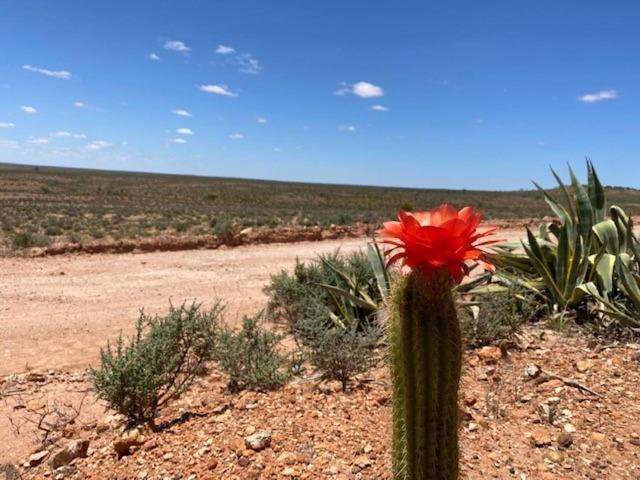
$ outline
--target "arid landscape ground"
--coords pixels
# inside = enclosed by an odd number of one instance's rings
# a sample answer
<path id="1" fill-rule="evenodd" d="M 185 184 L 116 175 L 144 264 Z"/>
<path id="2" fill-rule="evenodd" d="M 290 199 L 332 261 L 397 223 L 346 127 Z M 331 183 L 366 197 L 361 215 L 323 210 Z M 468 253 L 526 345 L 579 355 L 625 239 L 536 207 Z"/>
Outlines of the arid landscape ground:
<path id="1" fill-rule="evenodd" d="M 223 377 L 215 371 L 190 393 L 161 413 L 169 427 L 150 437 L 136 454 L 118 460 L 111 446 L 118 425 L 87 392 L 91 388 L 84 369 L 97 361 L 98 348 L 122 329 L 130 332 L 139 307 L 155 313 L 166 309 L 168 300 L 198 299 L 206 303 L 217 295 L 227 302 L 226 319 L 232 321 L 263 307 L 265 298 L 262 288 L 271 274 L 292 267 L 296 257 L 308 259 L 323 251 L 361 249 L 366 238 L 288 244 L 254 245 L 214 250 L 118 254 L 71 254 L 33 258 L 0 258 L 3 277 L 1 310 L 3 398 L 0 407 L 0 457 L 17 464 L 26 463 L 34 452 L 41 451 L 31 424 L 20 424 L 20 418 L 52 404 L 82 405 L 82 411 L 61 442 L 79 438 L 90 439 L 89 457 L 74 461 L 63 478 L 240 478 L 388 478 L 388 424 L 390 391 L 386 369 L 381 367 L 361 377 L 349 392 L 341 393 L 337 385 L 315 381 L 295 382 L 278 393 L 229 395 Z M 461 408 L 463 412 L 462 441 L 464 478 L 543 478 L 634 479 L 640 475 L 639 345 L 615 346 L 592 341 L 582 334 L 566 335 L 539 328 L 529 328 L 509 344 L 469 352 L 465 358 Z M 245 445 L 245 437 L 265 431 L 270 434 L 271 446 L 257 451 Z M 50 478 L 51 470 L 45 463 L 24 469 L 25 478 Z M 518 238 L 523 230 L 504 231 L 505 238 Z"/>
<path id="2" fill-rule="evenodd" d="M 377 198 L 378 191 L 357 187 L 323 186 L 309 196 L 306 186 L 237 181 L 77 172 L 67 178 L 60 170 L 34 172 L 12 167 L 0 178 L 5 188 L 0 198 L 3 208 L 0 302 L 0 455 L 7 478 L 175 479 L 325 478 L 346 479 L 389 479 L 389 450 L 390 383 L 382 352 L 375 369 L 359 375 L 343 393 L 338 383 L 324 382 L 313 371 L 276 391 L 229 393 L 226 376 L 215 367 L 189 392 L 160 411 L 159 431 L 136 430 L 131 454 L 118 458 L 113 442 L 120 438 L 123 422 L 95 399 L 87 368 L 99 364 L 99 349 L 121 333 L 132 333 L 140 308 L 151 314 L 166 312 L 169 304 L 197 301 L 208 307 L 219 297 L 225 303 L 224 322 L 238 326 L 243 315 L 252 315 L 265 307 L 268 298 L 263 290 L 272 275 L 293 268 L 297 259 L 306 261 L 336 250 L 347 253 L 365 248 L 379 219 L 405 198 L 405 192 L 392 190 Z M 594 337 L 570 326 L 563 331 L 552 330 L 544 322 L 528 326 L 509 339 L 465 352 L 461 398 L 462 477 L 470 479 L 640 479 L 640 375 L 640 344 Z M 500 238 L 507 241 L 523 238 L 526 226 L 536 227 L 546 210 L 535 193 L 521 192 L 493 196 L 484 192 L 425 192 L 420 202 L 434 202 L 443 194 L 461 201 L 485 202 L 491 222 L 502 226 Z M 53 445 L 46 442 L 37 424 L 45 412 L 58 412 L 73 420 L 51 435 L 59 437 Z M 183 223 L 164 224 L 165 193 L 176 189 L 191 194 L 171 215 L 184 215 Z M 337 197 L 367 206 L 365 218 L 353 215 L 334 225 Z M 636 191 L 608 190 L 632 212 L 637 210 Z M 83 453 L 56 470 L 49 465 L 62 449 Z M 225 205 L 243 207 L 243 191 L 259 192 L 248 204 L 255 209 L 222 211 Z M 155 194 L 145 202 L 133 201 L 140 192 L 140 177 Z M 495 219 L 510 204 L 517 208 L 502 220 Z M 90 178 L 94 189 L 87 192 L 84 181 Z M 219 228 L 216 218 L 225 218 L 224 230 Z M 322 209 L 313 205 L 317 198 L 323 199 Z M 266 218 L 280 218 L 270 225 Z"/>

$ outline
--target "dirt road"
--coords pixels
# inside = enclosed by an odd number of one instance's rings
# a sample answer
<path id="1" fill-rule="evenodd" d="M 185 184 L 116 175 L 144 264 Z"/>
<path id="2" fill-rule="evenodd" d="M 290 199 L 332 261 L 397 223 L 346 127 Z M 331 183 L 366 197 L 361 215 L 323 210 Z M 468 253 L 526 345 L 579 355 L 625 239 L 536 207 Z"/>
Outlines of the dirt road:
<path id="1" fill-rule="evenodd" d="M 271 274 L 293 267 L 296 258 L 309 259 L 319 253 L 341 248 L 345 252 L 366 246 L 366 238 L 290 244 L 257 245 L 225 249 L 129 254 L 70 255 L 29 259 L 19 258 L 0 258 L 0 375 L 24 371 L 26 367 L 41 369 L 73 369 L 86 367 L 98 358 L 99 347 L 115 337 L 121 329 L 130 331 L 141 307 L 151 314 L 167 311 L 170 299 L 175 303 L 197 299 L 207 305 L 218 295 L 228 304 L 224 318 L 232 323 L 245 314 L 254 313 L 264 306 L 266 298 L 262 291 Z"/>

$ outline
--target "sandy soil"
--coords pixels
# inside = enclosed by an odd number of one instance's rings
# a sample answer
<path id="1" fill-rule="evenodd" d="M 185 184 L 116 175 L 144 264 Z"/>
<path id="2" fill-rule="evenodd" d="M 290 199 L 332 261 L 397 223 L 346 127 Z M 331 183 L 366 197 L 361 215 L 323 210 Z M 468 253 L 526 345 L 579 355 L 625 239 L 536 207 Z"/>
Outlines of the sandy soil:
<path id="1" fill-rule="evenodd" d="M 345 239 L 319 242 L 243 246 L 223 249 L 129 254 L 68 255 L 39 258 L 0 258 L 0 376 L 23 371 L 27 367 L 37 369 L 73 369 L 86 367 L 97 359 L 99 347 L 123 329 L 129 331 L 137 318 L 139 307 L 152 314 L 166 311 L 170 299 L 175 303 L 197 299 L 208 305 L 217 295 L 227 303 L 225 319 L 232 323 L 245 314 L 251 314 L 263 307 L 266 298 L 262 291 L 270 275 L 293 266 L 296 258 L 309 259 L 319 253 L 341 248 L 345 252 L 366 246 L 366 239 Z"/>
<path id="2" fill-rule="evenodd" d="M 117 336 L 120 331 L 130 332 L 141 308 L 151 314 L 165 312 L 170 303 L 197 300 L 208 306 L 217 296 L 226 302 L 225 319 L 229 323 L 237 322 L 243 315 L 255 313 L 265 306 L 266 296 L 261 292 L 272 274 L 293 267 L 296 258 L 311 259 L 321 252 L 328 252 L 339 248 L 346 252 L 366 247 L 367 238 L 347 238 L 317 242 L 253 245 L 207 250 L 114 254 L 72 254 L 34 258 L 0 257 L 0 376 L 32 369 L 45 370 L 50 368 L 70 370 L 85 368 L 97 360 L 100 346 Z M 521 229 L 501 229 L 500 238 L 511 241 L 522 235 Z"/>

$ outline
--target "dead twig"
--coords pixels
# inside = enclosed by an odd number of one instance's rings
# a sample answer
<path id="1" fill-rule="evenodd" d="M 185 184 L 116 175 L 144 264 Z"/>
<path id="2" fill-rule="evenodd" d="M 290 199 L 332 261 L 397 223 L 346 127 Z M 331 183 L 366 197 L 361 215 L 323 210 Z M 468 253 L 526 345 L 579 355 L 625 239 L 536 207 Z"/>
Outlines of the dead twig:
<path id="1" fill-rule="evenodd" d="M 538 365 L 533 364 L 527 366 L 525 370 L 526 374 L 531 378 L 536 379 L 536 383 L 540 384 L 553 379 L 561 380 L 560 381 L 567 386 L 575 388 L 583 392 L 597 397 L 602 398 L 602 395 L 577 381 L 566 377 L 561 376 L 555 373 L 544 370 Z"/>

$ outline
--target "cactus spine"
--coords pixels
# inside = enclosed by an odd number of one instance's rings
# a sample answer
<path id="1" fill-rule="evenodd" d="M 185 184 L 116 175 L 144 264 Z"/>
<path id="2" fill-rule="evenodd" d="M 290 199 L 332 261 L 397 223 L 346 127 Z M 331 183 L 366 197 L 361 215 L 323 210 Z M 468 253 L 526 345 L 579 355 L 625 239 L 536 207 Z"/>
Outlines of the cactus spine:
<path id="1" fill-rule="evenodd" d="M 456 480 L 459 474 L 458 425 L 458 391 L 460 378 L 462 350 L 460 328 L 452 295 L 453 280 L 446 269 L 436 269 L 427 277 L 418 267 L 399 283 L 395 292 L 389 336 L 393 383 L 393 431 L 392 460 L 395 480 Z"/>

